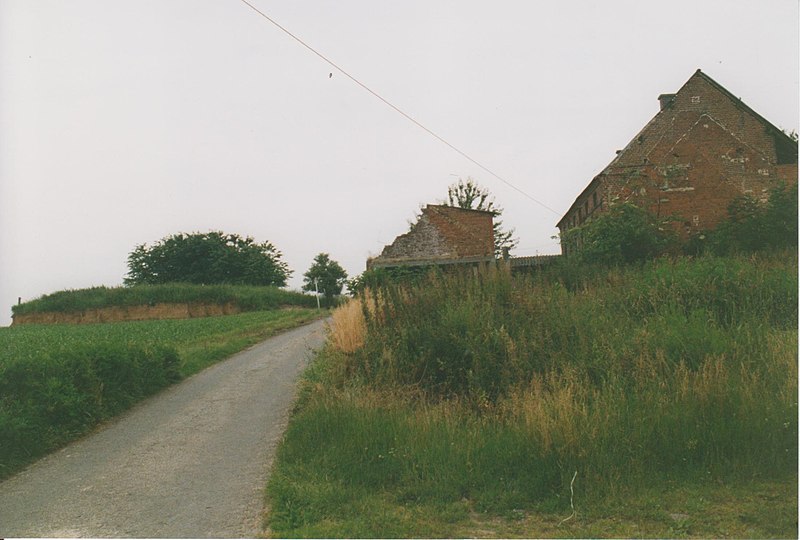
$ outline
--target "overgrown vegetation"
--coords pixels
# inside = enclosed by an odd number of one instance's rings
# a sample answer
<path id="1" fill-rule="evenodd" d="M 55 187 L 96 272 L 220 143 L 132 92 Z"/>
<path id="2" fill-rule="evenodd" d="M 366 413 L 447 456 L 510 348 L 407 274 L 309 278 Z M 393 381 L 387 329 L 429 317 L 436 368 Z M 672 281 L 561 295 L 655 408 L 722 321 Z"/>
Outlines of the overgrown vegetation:
<path id="1" fill-rule="evenodd" d="M 777 482 L 784 491 L 779 531 L 759 527 L 747 535 L 796 536 L 797 491 L 797 250 L 753 257 L 708 257 L 647 262 L 637 268 L 565 272 L 518 278 L 491 269 L 477 277 L 432 274 L 425 283 L 369 290 L 337 315 L 328 346 L 311 367 L 269 485 L 272 531 L 279 536 L 404 536 L 475 535 L 451 524 L 498 519 L 523 522 L 531 515 L 547 515 L 551 532 L 560 524 L 552 516 L 573 517 L 564 534 L 579 532 L 608 502 L 671 486 L 675 489 L 715 491 L 721 485 L 746 486 L 752 482 Z M 695 510 L 676 503 L 675 511 L 689 519 L 648 534 L 727 536 L 738 529 L 698 521 Z M 625 527 L 591 535 L 630 535 Z M 520 535 L 541 536 L 535 521 Z M 580 515 L 572 515 L 572 500 Z"/>
<path id="2" fill-rule="evenodd" d="M 798 237 L 798 193 L 796 184 L 791 186 L 781 185 L 770 191 L 768 199 L 763 203 L 750 195 L 743 195 L 733 200 L 728 208 L 728 218 L 714 230 L 701 233 L 691 238 L 686 250 L 691 253 L 706 251 L 720 255 L 735 253 L 749 253 L 758 251 L 782 249 L 797 247 Z"/>
<path id="3" fill-rule="evenodd" d="M 571 257 L 581 263 L 607 265 L 636 263 L 657 257 L 666 253 L 677 245 L 677 239 L 669 219 L 659 219 L 650 212 L 631 203 L 620 203 L 612 206 L 595 218 L 578 227 L 566 231 L 561 242 L 569 248 Z"/>
<path id="4" fill-rule="evenodd" d="M 129 287 L 96 287 L 84 289 L 60 291 L 12 307 L 12 312 L 16 315 L 45 312 L 77 312 L 85 310 L 118 306 L 122 307 L 144 305 L 154 305 L 160 303 L 187 303 L 234 304 L 244 311 L 254 311 L 274 309 L 284 306 L 316 307 L 314 297 L 273 287 L 221 285 L 202 286 L 190 284 L 173 283 L 160 285 L 140 285 Z"/>
<path id="5" fill-rule="evenodd" d="M 0 329 L 0 478 L 8 476 L 36 458 L 85 433 L 98 424 L 166 386 L 279 331 L 302 324 L 319 316 L 315 310 L 298 309 L 249 313 L 232 316 L 185 320 L 153 321 L 84 325 L 28 325 Z"/>
<path id="6" fill-rule="evenodd" d="M 347 281 L 347 286 L 350 293 L 354 297 L 369 289 L 376 289 L 393 284 L 412 284 L 419 283 L 426 278 L 431 271 L 436 268 L 433 266 L 393 266 L 395 267 L 377 268 L 369 269 Z"/>

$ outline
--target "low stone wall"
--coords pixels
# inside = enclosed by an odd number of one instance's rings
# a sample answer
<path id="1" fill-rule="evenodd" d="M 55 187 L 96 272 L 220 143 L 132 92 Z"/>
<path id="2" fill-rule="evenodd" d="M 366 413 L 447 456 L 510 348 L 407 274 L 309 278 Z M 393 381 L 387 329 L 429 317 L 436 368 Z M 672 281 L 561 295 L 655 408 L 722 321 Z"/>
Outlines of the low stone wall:
<path id="1" fill-rule="evenodd" d="M 14 315 L 12 326 L 27 324 L 82 324 L 146 320 L 182 319 L 236 314 L 242 312 L 236 304 L 159 303 L 154 305 L 124 306 L 119 306 L 86 310 L 78 312 L 48 312 Z"/>

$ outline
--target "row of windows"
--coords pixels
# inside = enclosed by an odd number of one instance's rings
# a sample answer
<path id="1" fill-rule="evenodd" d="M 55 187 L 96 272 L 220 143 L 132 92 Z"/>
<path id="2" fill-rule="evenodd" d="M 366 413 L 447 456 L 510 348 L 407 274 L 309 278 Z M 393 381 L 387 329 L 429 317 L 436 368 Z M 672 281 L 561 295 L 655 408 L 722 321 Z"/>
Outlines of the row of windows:
<path id="1" fill-rule="evenodd" d="M 590 202 L 588 196 L 583 205 L 578 207 L 578 211 L 574 214 L 569 222 L 569 227 L 572 228 L 582 224 L 590 214 Z M 592 207 L 591 205 L 592 212 L 599 207 L 602 206 L 602 201 L 598 196 L 597 192 L 593 192 L 591 197 Z"/>

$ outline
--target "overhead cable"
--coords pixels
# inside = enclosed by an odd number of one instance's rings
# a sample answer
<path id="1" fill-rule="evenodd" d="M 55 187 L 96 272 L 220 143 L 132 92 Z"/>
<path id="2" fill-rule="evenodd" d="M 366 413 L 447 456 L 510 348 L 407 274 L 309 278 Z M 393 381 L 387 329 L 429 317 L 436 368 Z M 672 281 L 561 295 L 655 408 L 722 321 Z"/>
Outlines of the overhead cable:
<path id="1" fill-rule="evenodd" d="M 493 171 L 412 117 L 346 71 L 326 56 L 263 12 L 246 0 L 239 0 L 269 22 L 327 63 L 339 72 L 399 114 L 429 134 L 472 163 L 532 201 L 556 215 L 561 216 L 558 212 Z"/>

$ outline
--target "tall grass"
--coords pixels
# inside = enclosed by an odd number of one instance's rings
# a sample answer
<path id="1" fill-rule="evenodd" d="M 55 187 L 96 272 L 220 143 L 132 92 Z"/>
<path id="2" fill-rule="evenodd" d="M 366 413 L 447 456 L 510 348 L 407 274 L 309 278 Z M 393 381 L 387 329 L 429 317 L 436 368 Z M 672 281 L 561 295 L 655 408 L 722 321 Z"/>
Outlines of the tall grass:
<path id="1" fill-rule="evenodd" d="M 334 311 L 332 317 L 332 322 L 329 327 L 330 329 L 328 338 L 333 348 L 344 353 L 353 353 L 358 350 L 363 346 L 366 335 L 366 326 L 362 311 L 362 301 L 356 300 L 347 303 Z"/>
<path id="2" fill-rule="evenodd" d="M 636 269 L 615 269 L 596 275 L 556 274 L 517 278 L 493 269 L 474 275 L 432 275 L 428 281 L 413 287 L 391 287 L 367 293 L 348 307 L 346 328 L 356 328 L 356 335 L 333 338 L 309 374 L 304 397 L 280 450 L 277 472 L 270 488 L 274 504 L 273 526 L 279 533 L 344 510 L 339 504 L 306 501 L 293 489 L 304 482 L 328 483 L 376 493 L 391 493 L 399 502 L 471 500 L 477 508 L 501 512 L 532 506 L 563 508 L 569 504 L 570 481 L 576 473 L 575 491 L 583 500 L 638 486 L 678 480 L 780 478 L 797 473 L 797 256 L 795 251 L 757 258 L 704 258 L 655 262 Z"/>

